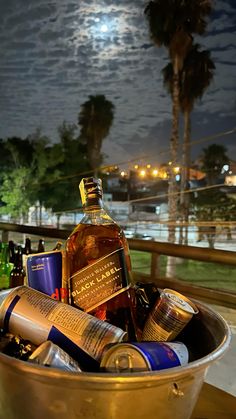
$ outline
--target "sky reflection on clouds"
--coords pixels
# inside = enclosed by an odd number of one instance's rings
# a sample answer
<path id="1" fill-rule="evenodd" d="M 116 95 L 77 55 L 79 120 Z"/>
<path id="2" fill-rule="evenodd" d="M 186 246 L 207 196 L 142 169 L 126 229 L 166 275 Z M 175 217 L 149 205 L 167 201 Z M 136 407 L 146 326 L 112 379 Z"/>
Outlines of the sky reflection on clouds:
<path id="1" fill-rule="evenodd" d="M 64 120 L 75 124 L 81 104 L 91 95 L 102 93 L 115 104 L 115 118 L 109 137 L 104 141 L 103 152 L 109 156 L 108 161 L 115 162 L 148 153 L 156 159 L 161 149 L 168 147 L 171 125 L 171 102 L 163 86 L 161 71 L 168 61 L 166 50 L 154 47 L 150 41 L 147 24 L 143 12 L 146 1 L 139 0 L 114 2 L 109 0 L 98 1 L 48 0 L 9 0 L 0 4 L 0 43 L 1 47 L 0 68 L 0 104 L 1 114 L 0 137 L 17 135 L 23 137 L 31 133 L 38 127 L 55 142 L 58 138 L 57 128 Z M 210 22 L 205 36 L 197 39 L 204 47 L 210 49 L 216 65 L 214 81 L 201 101 L 197 105 L 193 114 L 193 139 L 235 126 L 236 100 L 235 90 L 236 82 L 236 1 L 216 0 L 215 11 Z M 226 146 L 233 150 L 233 138 L 229 136 Z M 195 149 L 192 154 L 198 153 L 199 149 Z"/>

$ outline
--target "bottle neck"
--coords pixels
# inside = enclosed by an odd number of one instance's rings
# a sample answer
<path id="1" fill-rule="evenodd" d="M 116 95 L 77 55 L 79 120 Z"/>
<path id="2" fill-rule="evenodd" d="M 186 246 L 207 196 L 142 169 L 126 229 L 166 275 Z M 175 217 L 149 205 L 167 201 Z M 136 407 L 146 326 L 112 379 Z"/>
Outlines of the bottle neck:
<path id="1" fill-rule="evenodd" d="M 42 239 L 40 239 L 38 245 L 38 253 L 43 252 L 45 251 L 44 242 Z"/>
<path id="2" fill-rule="evenodd" d="M 107 212 L 105 208 L 103 206 L 103 202 L 101 198 L 91 198 L 87 199 L 83 207 L 84 215 L 81 221 L 82 224 L 91 224 L 96 225 L 107 224 L 111 224 L 115 223 L 114 221 Z"/>
<path id="3" fill-rule="evenodd" d="M 9 261 L 9 257 L 8 248 L 2 245 L 1 254 L 1 255 L 0 259 L 1 263 L 8 263 Z"/>
<path id="4" fill-rule="evenodd" d="M 99 211 L 104 209 L 103 204 L 102 198 L 98 196 L 94 196 L 94 195 L 90 197 L 88 196 L 85 203 L 83 207 L 84 212 L 88 212 Z"/>
<path id="5" fill-rule="evenodd" d="M 22 252 L 21 248 L 18 248 L 18 250 L 15 257 L 15 264 L 14 264 L 16 268 L 22 269 L 23 267 Z"/>
<path id="6" fill-rule="evenodd" d="M 30 254 L 32 253 L 31 246 L 31 240 L 27 238 L 26 238 L 24 250 L 25 255 L 26 254 Z"/>

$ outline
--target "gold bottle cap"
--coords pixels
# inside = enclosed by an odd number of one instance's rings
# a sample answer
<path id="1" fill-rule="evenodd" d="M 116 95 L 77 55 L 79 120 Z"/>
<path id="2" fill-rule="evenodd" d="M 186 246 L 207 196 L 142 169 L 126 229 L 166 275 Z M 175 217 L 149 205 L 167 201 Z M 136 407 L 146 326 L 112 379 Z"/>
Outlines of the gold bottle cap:
<path id="1" fill-rule="evenodd" d="M 88 196 L 91 197 L 95 197 L 97 196 L 102 197 L 102 180 L 98 178 L 88 177 L 90 178 L 83 178 L 80 183 L 79 186 L 81 197 L 82 205 L 84 205 L 86 203 Z"/>

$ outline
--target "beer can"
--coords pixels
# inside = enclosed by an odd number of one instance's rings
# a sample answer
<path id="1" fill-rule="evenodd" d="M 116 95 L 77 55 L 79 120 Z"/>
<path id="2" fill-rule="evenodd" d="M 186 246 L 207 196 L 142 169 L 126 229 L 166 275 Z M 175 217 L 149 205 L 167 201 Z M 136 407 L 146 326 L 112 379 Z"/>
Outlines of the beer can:
<path id="1" fill-rule="evenodd" d="M 11 287 L 10 289 L 5 289 L 0 292 L 0 306 L 2 303 L 6 298 L 12 291 Z"/>
<path id="2" fill-rule="evenodd" d="M 46 252 L 34 254 L 30 254 L 27 258 L 26 263 L 26 272 L 28 284 L 31 288 L 33 288 L 50 296 L 56 299 L 64 302 L 68 302 L 68 289 L 67 285 L 66 262 L 66 256 L 64 251 L 52 251 L 50 252 Z"/>
<path id="3" fill-rule="evenodd" d="M 180 366 L 188 365 L 188 349 L 183 343 L 179 342 L 136 342 L 134 343 L 121 343 L 108 346 L 103 355 L 100 366 L 101 370 L 108 372 L 121 373 L 132 372 L 153 371 Z"/>
<path id="4" fill-rule="evenodd" d="M 123 330 L 69 305 L 53 299 L 46 295 L 38 291 L 26 286 L 21 286 L 13 289 L 0 307 L 0 327 L 9 332 L 29 340 L 36 345 L 41 345 L 44 341 L 49 340 L 58 345 L 73 358 L 79 361 L 80 365 L 85 365 L 85 370 L 94 369 L 101 358 L 104 347 L 109 343 L 114 343 L 122 341 L 127 334 Z"/>
<path id="5" fill-rule="evenodd" d="M 46 341 L 40 345 L 29 357 L 29 361 L 40 365 L 57 368 L 68 371 L 77 372 L 81 372 L 81 370 L 78 363 L 57 345 L 56 345 L 50 341 Z"/>
<path id="6" fill-rule="evenodd" d="M 164 289 L 161 293 L 160 297 L 151 312 L 144 326 L 142 337 L 142 341 L 172 341 L 181 331 L 191 319 L 193 315 L 198 313 L 198 310 L 191 300 L 176 291 L 169 289 Z"/>

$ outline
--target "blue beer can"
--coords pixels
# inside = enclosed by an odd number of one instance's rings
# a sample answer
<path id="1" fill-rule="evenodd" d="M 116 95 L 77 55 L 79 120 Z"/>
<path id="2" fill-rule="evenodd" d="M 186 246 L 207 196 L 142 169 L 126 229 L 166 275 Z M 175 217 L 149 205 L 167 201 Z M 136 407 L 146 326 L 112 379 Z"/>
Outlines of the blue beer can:
<path id="1" fill-rule="evenodd" d="M 101 370 L 107 372 L 120 373 L 149 371 L 153 371 L 187 365 L 189 357 L 187 347 L 181 342 L 137 342 L 133 343 L 120 343 L 107 346 L 104 351 L 100 366 Z"/>
<path id="2" fill-rule="evenodd" d="M 52 252 L 47 252 L 32 254 L 27 257 L 26 266 L 26 272 L 28 284 L 30 287 L 46 294 L 57 300 L 62 301 L 66 303 L 68 302 L 68 294 L 66 272 L 66 259 L 64 251 L 50 251 Z"/>

